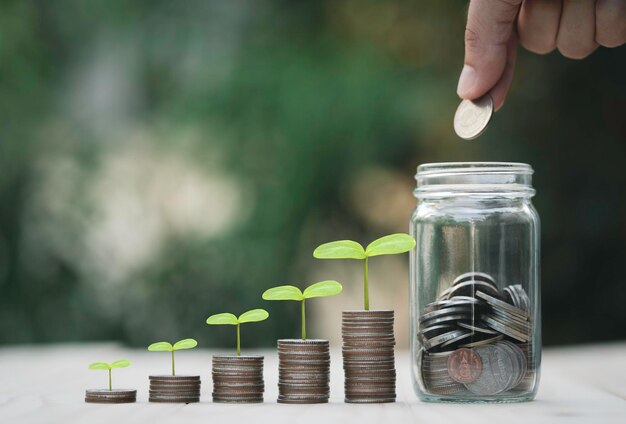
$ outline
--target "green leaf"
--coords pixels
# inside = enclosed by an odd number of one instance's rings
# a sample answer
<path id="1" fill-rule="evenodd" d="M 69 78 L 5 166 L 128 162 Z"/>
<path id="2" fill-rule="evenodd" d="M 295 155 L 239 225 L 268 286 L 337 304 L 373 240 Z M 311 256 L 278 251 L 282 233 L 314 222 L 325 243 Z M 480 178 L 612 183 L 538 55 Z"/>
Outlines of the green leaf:
<path id="1" fill-rule="evenodd" d="M 296 287 L 289 285 L 280 286 L 268 289 L 263 293 L 262 298 L 265 300 L 292 300 L 299 301 L 303 300 L 303 295 L 301 291 Z"/>
<path id="2" fill-rule="evenodd" d="M 377 256 L 381 255 L 398 254 L 404 253 L 409 251 L 416 246 L 416 241 L 409 234 L 399 233 L 382 237 L 374 241 L 367 246 L 366 253 L 367 257 Z"/>
<path id="3" fill-rule="evenodd" d="M 88 369 L 95 370 L 109 370 L 112 368 L 111 367 L 108 363 L 104 362 L 93 362 L 95 363 L 91 363 L 88 367 Z"/>
<path id="4" fill-rule="evenodd" d="M 347 240 L 341 240 L 323 244 L 319 246 L 314 250 L 313 255 L 315 258 L 322 259 L 365 259 L 366 255 L 362 246 L 358 242 Z"/>
<path id="5" fill-rule="evenodd" d="M 342 285 L 336 281 L 330 280 L 320 282 L 316 283 L 306 288 L 303 293 L 303 297 L 306 299 L 317 297 L 322 297 L 333 296 L 338 294 L 342 292 Z"/>
<path id="6" fill-rule="evenodd" d="M 131 365 L 131 362 L 128 360 L 124 359 L 113 362 L 110 366 L 112 368 L 125 368 Z"/>
<path id="7" fill-rule="evenodd" d="M 184 339 L 175 343 L 173 347 L 173 350 L 177 350 L 190 349 L 195 348 L 197 345 L 197 341 L 193 339 Z"/>
<path id="8" fill-rule="evenodd" d="M 172 351 L 173 349 L 172 345 L 170 343 L 166 342 L 158 342 L 150 345 L 148 348 L 149 351 Z"/>
<path id="9" fill-rule="evenodd" d="M 210 316 L 205 322 L 210 325 L 237 325 L 239 322 L 236 316 L 230 313 L 221 313 Z"/>
<path id="10" fill-rule="evenodd" d="M 254 309 L 244 313 L 240 315 L 238 319 L 239 323 L 256 322 L 262 321 L 268 318 L 270 314 L 266 310 L 262 309 Z"/>

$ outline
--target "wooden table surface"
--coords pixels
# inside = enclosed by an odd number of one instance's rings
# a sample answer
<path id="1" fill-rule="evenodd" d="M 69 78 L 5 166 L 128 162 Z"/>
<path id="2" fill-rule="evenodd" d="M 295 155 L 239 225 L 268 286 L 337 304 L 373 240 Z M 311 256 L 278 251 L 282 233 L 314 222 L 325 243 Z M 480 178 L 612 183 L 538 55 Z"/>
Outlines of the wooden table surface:
<path id="1" fill-rule="evenodd" d="M 466 405 L 425 403 L 417 400 L 410 382 L 408 351 L 397 352 L 398 387 L 398 402 L 394 404 L 354 405 L 343 403 L 343 376 L 339 350 L 332 351 L 331 395 L 330 404 L 312 405 L 277 405 L 277 357 L 274 351 L 249 352 L 265 354 L 266 403 L 246 405 L 215 404 L 211 402 L 210 359 L 212 353 L 225 353 L 200 349 L 178 352 L 177 357 L 177 374 L 200 374 L 203 381 L 201 403 L 188 405 L 147 403 L 148 375 L 167 373 L 170 359 L 167 353 L 128 349 L 114 344 L 72 344 L 41 346 L 13 346 L 0 348 L 0 423 L 28 424 L 33 423 L 170 423 L 273 423 L 277 424 L 318 423 L 376 423 L 380 424 L 413 423 L 456 423 L 469 424 L 524 423 L 537 424 L 550 422 L 585 423 L 626 423 L 626 342 L 612 344 L 592 345 L 545 350 L 540 389 L 535 401 L 526 403 Z M 113 387 L 138 389 L 137 404 L 111 405 L 84 404 L 84 390 L 88 388 L 104 388 L 107 383 L 107 372 L 87 370 L 87 364 L 96 361 L 112 361 L 124 358 L 134 362 L 130 368 L 113 371 Z"/>

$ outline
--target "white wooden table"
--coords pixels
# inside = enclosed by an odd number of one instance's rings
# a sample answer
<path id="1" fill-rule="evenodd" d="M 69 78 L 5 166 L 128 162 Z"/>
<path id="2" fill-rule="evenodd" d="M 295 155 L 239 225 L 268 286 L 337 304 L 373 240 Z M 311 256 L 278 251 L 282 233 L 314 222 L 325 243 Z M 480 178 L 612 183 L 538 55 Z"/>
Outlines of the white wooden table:
<path id="1" fill-rule="evenodd" d="M 168 404 L 151 404 L 147 402 L 148 374 L 167 373 L 169 364 L 169 354 L 127 349 L 114 344 L 91 344 L 0 347 L 0 424 L 61 423 L 111 424 L 132 423 L 237 423 L 241 424 L 260 423 L 292 424 L 305 423 L 327 424 L 334 423 L 384 424 L 409 423 L 429 423 L 494 424 L 563 422 L 572 423 L 626 423 L 626 342 L 613 344 L 594 345 L 545 350 L 539 394 L 534 402 L 514 404 L 463 405 L 423 403 L 417 400 L 411 387 L 408 352 L 397 352 L 398 386 L 398 402 L 394 404 L 368 405 L 352 405 L 343 403 L 343 376 L 339 350 L 332 351 L 331 399 L 329 404 L 313 405 L 277 405 L 277 358 L 274 351 L 264 351 L 266 388 L 265 403 L 246 405 L 215 404 L 211 402 L 210 358 L 213 351 L 198 349 L 177 353 L 177 374 L 200 374 L 203 382 L 201 403 L 188 405 Z M 111 405 L 84 404 L 84 390 L 88 388 L 105 388 L 107 381 L 106 371 L 87 371 L 87 364 L 96 361 L 111 361 L 124 358 L 133 361 L 131 368 L 114 370 L 113 387 L 138 389 L 137 404 Z"/>

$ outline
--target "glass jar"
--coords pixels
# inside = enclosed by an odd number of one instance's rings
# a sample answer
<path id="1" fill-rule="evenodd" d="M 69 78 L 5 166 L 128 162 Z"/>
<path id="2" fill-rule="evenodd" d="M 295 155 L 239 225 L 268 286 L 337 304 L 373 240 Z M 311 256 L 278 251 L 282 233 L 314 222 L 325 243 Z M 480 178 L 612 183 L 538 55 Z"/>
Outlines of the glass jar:
<path id="1" fill-rule="evenodd" d="M 411 351 L 413 384 L 418 397 L 425 401 L 470 402 L 513 402 L 533 400 L 538 387 L 541 351 L 539 252 L 540 246 L 539 217 L 530 200 L 535 193 L 531 185 L 532 168 L 525 163 L 444 163 L 419 165 L 416 176 L 417 187 L 414 193 L 418 201 L 410 223 L 410 230 L 417 243 L 410 257 L 411 287 Z"/>

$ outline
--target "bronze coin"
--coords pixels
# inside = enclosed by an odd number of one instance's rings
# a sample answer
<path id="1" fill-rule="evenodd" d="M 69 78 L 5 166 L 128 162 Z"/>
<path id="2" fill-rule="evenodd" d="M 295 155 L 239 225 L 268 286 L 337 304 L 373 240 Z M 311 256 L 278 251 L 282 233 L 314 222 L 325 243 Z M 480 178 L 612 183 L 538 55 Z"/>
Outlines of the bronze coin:
<path id="1" fill-rule="evenodd" d="M 474 382 L 481 374 L 482 370 L 482 362 L 480 356 L 471 349 L 465 348 L 456 349 L 448 358 L 447 365 L 449 376 L 456 382 L 465 384 Z"/>

